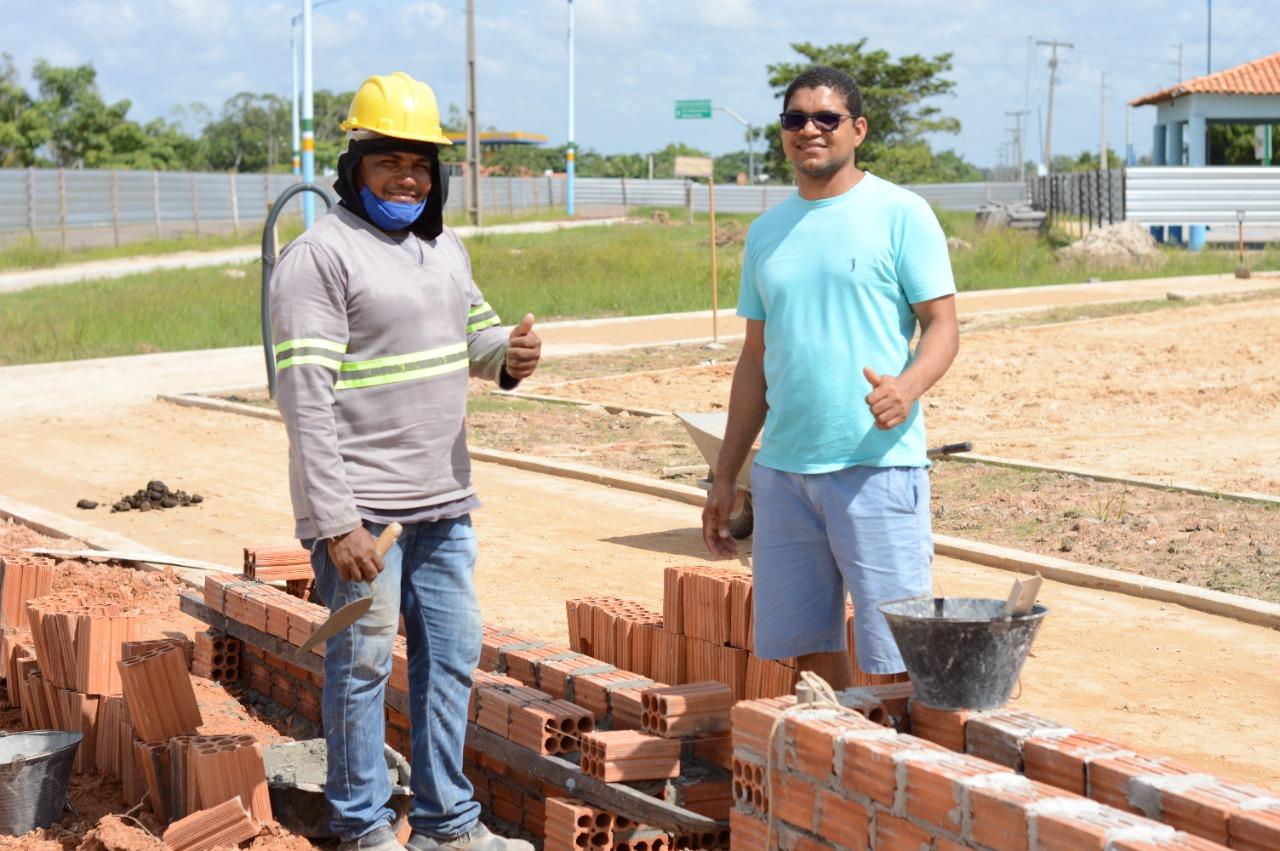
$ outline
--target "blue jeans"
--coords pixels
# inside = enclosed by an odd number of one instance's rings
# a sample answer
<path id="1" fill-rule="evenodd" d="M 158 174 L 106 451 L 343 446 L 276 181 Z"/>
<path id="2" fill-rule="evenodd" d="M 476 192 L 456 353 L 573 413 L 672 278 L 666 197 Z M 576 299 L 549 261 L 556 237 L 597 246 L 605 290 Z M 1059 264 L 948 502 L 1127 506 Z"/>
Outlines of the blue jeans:
<path id="1" fill-rule="evenodd" d="M 346 840 L 357 838 L 395 819 L 387 804 L 392 789 L 383 753 L 385 734 L 384 691 L 391 672 L 393 643 L 402 611 L 405 617 L 408 659 L 413 804 L 408 815 L 413 829 L 437 836 L 454 836 L 469 831 L 479 817 L 480 805 L 472 799 L 473 787 L 462 772 L 468 698 L 481 647 L 482 624 L 472 578 L 478 548 L 469 515 L 454 519 L 405 525 L 402 535 L 384 558 L 384 571 L 371 583 L 342 581 L 323 541 L 304 542 L 311 550 L 318 594 L 332 610 L 372 592 L 375 604 L 354 626 L 328 639 L 325 649 L 322 715 L 328 753 L 326 795 L 333 809 L 332 830 Z M 384 526 L 366 522 L 365 526 L 376 538 Z"/>

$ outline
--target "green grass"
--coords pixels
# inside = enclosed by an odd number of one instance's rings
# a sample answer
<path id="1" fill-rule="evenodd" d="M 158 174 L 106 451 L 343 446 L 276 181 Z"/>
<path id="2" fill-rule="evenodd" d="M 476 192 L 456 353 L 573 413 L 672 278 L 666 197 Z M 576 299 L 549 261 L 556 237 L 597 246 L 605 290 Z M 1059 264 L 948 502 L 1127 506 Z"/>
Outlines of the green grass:
<path id="1" fill-rule="evenodd" d="M 1091 278 L 1106 280 L 1227 273 L 1236 269 L 1238 258 L 1234 246 L 1191 252 L 1183 248 L 1161 247 L 1161 262 L 1141 266 L 1089 263 L 1079 260 L 1060 263 L 1054 251 L 1071 240 L 1059 231 L 1051 232 L 1046 238 L 1013 229 L 999 229 L 983 233 L 977 226 L 972 213 L 937 211 L 945 233 L 970 242 L 972 251 L 952 251 L 951 256 L 957 287 L 960 291 L 1085 282 Z M 1270 244 L 1265 251 L 1246 253 L 1246 264 L 1254 270 L 1280 268 L 1280 245 Z"/>
<path id="2" fill-rule="evenodd" d="M 575 229 L 549 234 L 495 235 L 468 239 L 475 275 L 490 302 L 508 322 L 530 311 L 543 320 L 649 314 L 710 308 L 711 303 L 707 216 L 700 214 L 690 226 L 678 210 L 675 222 L 665 225 L 649 223 Z M 15 364 L 254 344 L 259 341 L 259 264 L 157 272 L 112 280 L 0 294 L 0 363 Z M 943 214 L 944 227 L 974 243 L 974 251 L 952 254 L 961 289 L 1082 281 L 1090 276 L 1119 278 L 1150 274 L 1185 274 L 1228 271 L 1236 264 L 1229 252 L 1207 251 L 1197 255 L 1175 250 L 1158 270 L 1095 269 L 1059 265 L 1049 243 L 1015 232 L 977 233 L 968 214 Z M 734 242 L 718 247 L 719 304 L 724 308 L 736 303 L 742 244 Z M 719 215 L 716 220 L 722 231 L 741 230 L 752 215 Z M 1255 263 L 1280 268 L 1280 250 L 1273 246 Z"/>
<path id="3" fill-rule="evenodd" d="M 256 344 L 260 342 L 259 293 L 262 266 L 256 262 L 239 266 L 160 271 L 106 281 L 41 288 L 0 295 L 0 364 L 17 364 Z M 705 219 L 694 225 L 634 225 L 582 228 L 549 235 L 490 236 L 467 240 L 475 272 L 489 302 L 510 322 L 531 311 L 541 319 L 632 314 L 698 309 L 710 307 L 708 233 Z M 741 245 L 719 247 L 722 306 L 736 302 Z"/>
<path id="4" fill-rule="evenodd" d="M 693 224 L 639 224 L 560 231 L 552 238 L 540 234 L 498 235 L 468 239 L 475 277 L 499 315 L 511 321 L 528 311 L 543 319 L 635 315 L 704 309 L 711 307 L 709 231 L 705 215 Z M 723 307 L 736 304 L 742 249 L 741 243 L 717 247 L 719 304 Z M 728 217 L 717 216 L 717 226 L 724 228 Z"/>
<path id="5" fill-rule="evenodd" d="M 75 285 L 45 287 L 0 295 L 0 365 L 68 360 L 163 351 L 188 350 L 252 344 L 260 341 L 259 312 L 260 263 L 239 266 L 167 271 Z M 243 278 L 228 274 L 243 271 Z"/>

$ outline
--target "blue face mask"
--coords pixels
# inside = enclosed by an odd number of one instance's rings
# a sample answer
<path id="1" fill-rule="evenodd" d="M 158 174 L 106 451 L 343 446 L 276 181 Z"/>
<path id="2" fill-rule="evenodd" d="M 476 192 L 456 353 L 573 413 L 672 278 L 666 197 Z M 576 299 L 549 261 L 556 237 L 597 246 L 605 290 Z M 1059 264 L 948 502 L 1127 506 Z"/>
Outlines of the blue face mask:
<path id="1" fill-rule="evenodd" d="M 366 187 L 361 187 L 360 196 L 366 211 L 374 223 L 385 230 L 394 231 L 407 229 L 421 214 L 425 208 L 426 198 L 416 204 L 408 204 L 390 201 L 379 198 Z"/>

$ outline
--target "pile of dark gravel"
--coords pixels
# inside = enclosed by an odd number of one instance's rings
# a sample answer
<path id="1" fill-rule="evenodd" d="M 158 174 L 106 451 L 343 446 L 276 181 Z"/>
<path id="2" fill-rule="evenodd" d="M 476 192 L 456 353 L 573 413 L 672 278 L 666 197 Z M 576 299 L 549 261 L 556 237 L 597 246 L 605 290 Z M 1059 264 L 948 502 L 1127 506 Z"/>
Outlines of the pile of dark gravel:
<path id="1" fill-rule="evenodd" d="M 172 491 L 163 481 L 153 480 L 148 482 L 145 488 L 124 496 L 111 506 L 114 513 L 133 510 L 146 511 L 182 507 L 199 504 L 204 500 L 200 494 L 189 494 L 183 490 Z"/>

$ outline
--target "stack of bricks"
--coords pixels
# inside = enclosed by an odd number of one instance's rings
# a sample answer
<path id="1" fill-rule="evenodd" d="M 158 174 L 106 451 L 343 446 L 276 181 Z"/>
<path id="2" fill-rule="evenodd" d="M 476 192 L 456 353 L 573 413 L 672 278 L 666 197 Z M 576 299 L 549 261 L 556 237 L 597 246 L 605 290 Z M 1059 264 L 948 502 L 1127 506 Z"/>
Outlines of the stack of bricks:
<path id="1" fill-rule="evenodd" d="M 284 581 L 288 594 L 307 601 L 312 600 L 313 584 L 313 573 L 310 561 L 310 554 L 307 550 L 290 545 L 280 546 L 244 547 L 243 576 L 265 583 Z"/>
<path id="2" fill-rule="evenodd" d="M 29 629 L 6 626 L 0 628 L 0 679 L 4 679 L 6 687 L 0 699 L 0 706 L 21 707 L 18 673 L 18 663 L 23 660 L 35 660 L 35 650 Z"/>
<path id="3" fill-rule="evenodd" d="M 619 667 L 647 676 L 651 673 L 655 636 L 662 624 L 662 615 L 636 603 L 626 601 L 616 597 L 592 597 L 566 601 L 569 626 L 570 650 L 608 660 Z"/>
<path id="4" fill-rule="evenodd" d="M 219 630 L 205 629 L 195 633 L 191 669 L 193 674 L 217 682 L 235 682 L 240 679 L 241 643 L 238 639 L 226 635 Z"/>
<path id="5" fill-rule="evenodd" d="M 251 735 L 202 735 L 184 734 L 153 742 L 133 742 L 134 760 L 140 776 L 140 801 L 145 802 L 160 823 L 169 823 L 233 799 L 245 802 L 256 822 L 269 823 L 273 819 L 261 748 Z M 132 803 L 126 787 L 126 803 Z"/>
<path id="6" fill-rule="evenodd" d="M 1280 847 L 1280 802 L 1262 791 L 1196 774 L 1170 760 L 1145 758 L 1096 737 L 1086 737 L 1047 720 L 1011 710 L 976 713 L 940 712 L 912 701 L 908 721 L 917 735 L 905 734 L 851 711 L 797 707 L 794 697 L 741 702 L 733 708 L 733 788 L 735 807 L 731 819 L 734 849 L 799 848 L 1026 849 L 1030 851 L 1073 851 L 1083 849 L 1207 851 L 1224 847 L 1255 849 Z M 868 695 L 891 691 L 885 704 L 901 698 L 901 690 L 872 688 L 841 693 L 840 700 L 870 714 Z M 767 843 L 769 813 L 775 821 L 771 845 Z"/>
<path id="7" fill-rule="evenodd" d="M 82 595 L 74 592 L 47 595 L 26 601 L 27 622 L 30 626 L 31 657 L 23 649 L 20 656 L 10 658 L 9 691 L 16 697 L 26 723 L 35 728 L 53 728 L 82 733 L 83 745 L 77 752 L 74 771 L 89 772 L 96 770 L 97 744 L 97 717 L 100 703 L 109 696 L 122 694 L 122 679 L 117 666 L 125 643 L 139 639 L 143 629 L 143 618 L 138 612 L 122 610 L 118 605 L 87 602 Z"/>
<path id="8" fill-rule="evenodd" d="M 753 588 L 750 574 L 734 568 L 695 566 L 665 568 L 662 616 L 614 597 L 590 597 L 567 601 L 570 649 L 588 653 L 600 660 L 667 683 L 680 684 L 711 679 L 729 684 L 736 699 L 754 699 L 792 693 L 798 680 L 793 660 L 765 660 L 753 655 Z M 846 602 L 846 634 L 854 671 L 854 685 L 877 685 L 893 682 L 895 677 L 865 673 L 857 664 L 853 608 Z M 617 636 L 632 635 L 630 642 L 620 642 Z M 602 632 L 597 624 L 606 621 L 609 630 Z"/>
<path id="9" fill-rule="evenodd" d="M 54 562 L 50 559 L 34 556 L 13 556 L 0 559 L 0 627 L 11 627 L 22 631 L 29 628 L 26 606 L 30 600 L 49 595 L 52 591 L 54 575 Z"/>

